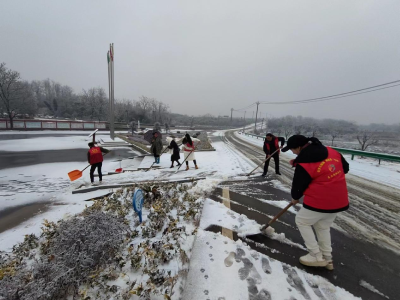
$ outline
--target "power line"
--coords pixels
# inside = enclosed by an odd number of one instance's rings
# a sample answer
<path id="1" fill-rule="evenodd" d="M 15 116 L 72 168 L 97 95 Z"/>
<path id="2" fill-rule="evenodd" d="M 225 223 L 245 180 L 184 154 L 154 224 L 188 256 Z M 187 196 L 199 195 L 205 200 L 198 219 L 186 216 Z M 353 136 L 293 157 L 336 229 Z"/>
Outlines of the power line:
<path id="1" fill-rule="evenodd" d="M 349 95 L 337 96 L 333 96 L 327 99 L 325 97 L 321 98 L 310 99 L 306 100 L 291 101 L 283 102 L 265 102 L 261 104 L 276 104 L 280 105 L 291 104 L 300 104 L 316 102 L 328 101 L 330 100 L 342 98 L 349 97 L 362 94 L 368 93 L 376 91 L 390 88 L 395 87 L 400 85 L 400 83 L 398 84 L 387 87 L 380 88 L 372 90 L 356 93 L 355 93 Z"/>
<path id="2" fill-rule="evenodd" d="M 260 102 L 260 104 L 274 105 L 297 104 L 302 104 L 314 102 L 318 102 L 325 101 L 342 98 L 349 97 L 381 90 L 395 87 L 400 85 L 400 80 L 397 80 L 390 82 L 373 86 L 352 91 L 322 97 L 314 98 L 299 100 L 280 102 Z M 239 109 L 234 109 L 233 111 L 241 112 L 257 105 L 257 101 L 247 106 Z"/>
<path id="3" fill-rule="evenodd" d="M 352 96 L 361 94 L 375 91 L 394 87 L 400 85 L 400 81 L 400 80 L 396 80 L 391 82 L 373 86 L 348 92 L 333 95 L 315 98 L 300 100 L 291 101 L 279 102 L 261 102 L 261 104 L 296 104 L 314 102 L 325 101 L 340 98 Z M 375 89 L 378 87 L 387 86 L 385 85 L 390 85 L 392 86 L 381 88 Z M 399 83 L 399 84 L 392 85 L 394 84 L 395 83 Z M 366 91 L 366 90 L 370 90 L 370 91 Z M 360 92 L 363 91 L 365 92 Z"/>
<path id="4" fill-rule="evenodd" d="M 257 102 L 253 103 L 245 107 L 238 109 L 234 109 L 234 111 L 243 111 L 252 107 L 256 105 L 256 103 Z"/>

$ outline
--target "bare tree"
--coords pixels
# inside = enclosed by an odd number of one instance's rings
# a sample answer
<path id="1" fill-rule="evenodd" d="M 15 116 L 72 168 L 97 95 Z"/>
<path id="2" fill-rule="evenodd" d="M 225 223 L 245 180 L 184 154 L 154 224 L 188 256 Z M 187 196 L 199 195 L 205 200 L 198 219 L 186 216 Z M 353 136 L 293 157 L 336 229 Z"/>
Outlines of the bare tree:
<path id="1" fill-rule="evenodd" d="M 363 132 L 357 135 L 357 139 L 361 147 L 361 151 L 365 151 L 369 146 L 378 144 L 379 140 L 375 138 L 374 134 L 370 133 L 369 133 L 366 131 Z"/>
<path id="2" fill-rule="evenodd" d="M 0 63 L 0 93 L 1 105 L 8 116 L 10 123 L 10 128 L 13 129 L 13 121 L 18 113 L 24 113 L 25 108 L 24 106 L 29 100 L 33 100 L 31 90 L 29 84 L 22 82 L 20 76 L 19 72 L 11 70 L 6 68 L 5 63 Z"/>

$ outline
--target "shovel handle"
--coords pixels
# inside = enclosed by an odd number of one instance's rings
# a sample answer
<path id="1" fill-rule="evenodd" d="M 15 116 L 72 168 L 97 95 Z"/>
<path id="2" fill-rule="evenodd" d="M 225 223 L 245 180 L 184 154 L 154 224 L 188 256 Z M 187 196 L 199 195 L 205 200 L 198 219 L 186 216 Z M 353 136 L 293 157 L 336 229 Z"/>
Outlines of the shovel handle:
<path id="1" fill-rule="evenodd" d="M 293 206 L 293 203 L 292 202 L 290 203 L 282 210 L 271 220 L 268 223 L 261 227 L 261 231 L 265 230 L 267 228 L 281 216 L 292 206 Z"/>
<path id="2" fill-rule="evenodd" d="M 246 175 L 249 176 L 258 168 L 271 158 L 274 154 L 278 152 L 278 151 L 283 147 L 279 148 L 275 151 L 260 164 L 248 174 Z"/>

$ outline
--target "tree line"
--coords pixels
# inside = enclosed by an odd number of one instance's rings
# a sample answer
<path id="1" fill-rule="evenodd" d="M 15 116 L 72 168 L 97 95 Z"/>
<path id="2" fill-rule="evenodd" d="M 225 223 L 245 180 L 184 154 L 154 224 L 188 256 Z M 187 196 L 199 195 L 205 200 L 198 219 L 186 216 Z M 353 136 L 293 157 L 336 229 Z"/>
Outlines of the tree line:
<path id="1" fill-rule="evenodd" d="M 78 120 L 107 121 L 109 114 L 109 103 L 108 94 L 102 87 L 95 87 L 85 90 L 80 93 L 75 93 L 73 89 L 69 86 L 60 84 L 49 79 L 43 80 L 35 80 L 30 82 L 22 79 L 19 72 L 7 68 L 5 63 L 0 63 L 0 110 L 1 116 L 9 119 L 12 129 L 14 118 L 28 118 L 44 116 L 50 116 L 54 118 L 58 118 Z M 115 121 L 127 123 L 138 120 L 144 123 L 150 123 L 159 122 L 163 124 L 167 122 L 171 122 L 169 106 L 166 104 L 153 98 L 142 96 L 138 100 L 124 99 L 116 100 L 114 108 Z"/>
<path id="2" fill-rule="evenodd" d="M 344 120 L 328 119 L 317 119 L 309 117 L 296 116 L 287 116 L 279 118 L 270 118 L 268 121 L 268 128 L 265 130 L 272 132 L 277 135 L 283 135 L 286 139 L 295 134 L 300 134 L 315 137 L 322 139 L 329 139 L 333 147 L 335 139 L 346 135 L 351 136 L 357 140 L 362 151 L 364 151 L 370 146 L 378 144 L 379 140 L 386 136 L 391 137 L 396 136 L 397 139 L 400 131 L 400 123 L 391 125 L 372 123 L 368 125 L 357 125 L 356 123 Z"/>

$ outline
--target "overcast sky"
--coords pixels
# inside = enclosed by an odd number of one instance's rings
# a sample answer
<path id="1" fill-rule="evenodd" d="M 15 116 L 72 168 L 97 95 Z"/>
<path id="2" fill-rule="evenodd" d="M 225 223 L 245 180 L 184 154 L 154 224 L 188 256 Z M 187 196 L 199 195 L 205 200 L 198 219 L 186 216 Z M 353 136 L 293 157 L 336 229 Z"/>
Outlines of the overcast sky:
<path id="1" fill-rule="evenodd" d="M 19 71 L 25 80 L 51 79 L 74 88 L 76 92 L 93 87 L 101 86 L 108 90 L 106 52 L 111 41 L 115 47 L 115 98 L 137 99 L 142 95 L 155 98 L 168 104 L 173 112 L 198 115 L 207 113 L 229 115 L 231 108 L 239 109 L 256 101 L 290 101 L 329 95 L 384 83 L 400 79 L 400 0 L 290 1 L 257 1 L 211 0 L 194 1 L 184 0 L 102 1 L 96 0 L 36 1 L 2 0 L 1 4 L 0 31 L 0 62 L 5 62 L 9 68 Z M 373 122 L 400 123 L 400 86 L 377 92 L 325 102 L 297 105 L 260 105 L 261 113 L 276 117 L 289 114 L 326 118 L 336 118 L 356 121 L 360 124 Z M 243 116 L 242 112 L 233 116 Z"/>

